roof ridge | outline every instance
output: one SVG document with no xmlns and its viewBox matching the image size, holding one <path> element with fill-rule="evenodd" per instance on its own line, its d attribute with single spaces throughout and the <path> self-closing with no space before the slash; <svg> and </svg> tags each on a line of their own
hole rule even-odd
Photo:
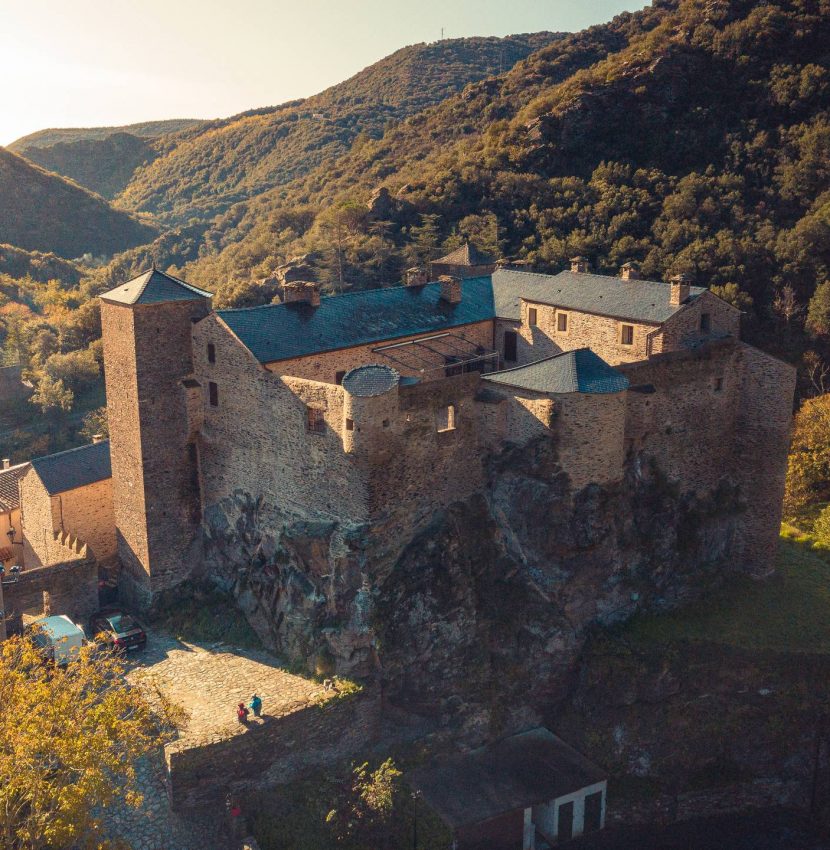
<svg viewBox="0 0 830 850">
<path fill-rule="evenodd" d="M 595 354 L 589 346 L 584 346 L 577 349 L 571 349 L 559 352 L 555 354 L 540 358 L 521 365 L 512 367 L 508 369 L 503 369 L 493 373 L 488 373 L 482 377 L 490 377 L 496 375 L 500 375 L 520 370 L 532 366 L 568 355 L 574 355 L 578 352 L 588 350 Z"/>
<path fill-rule="evenodd" d="M 47 455 L 37 457 L 28 462 L 33 463 L 36 461 L 46 460 L 87 449 L 110 442 L 108 437 L 97 442 L 90 443 L 64 450 Z"/>
<path fill-rule="evenodd" d="M 407 289 L 422 290 L 426 287 L 441 286 L 441 281 L 430 281 L 425 284 L 416 286 L 405 284 L 398 284 L 394 286 L 385 286 L 354 290 L 322 296 L 323 299 L 344 298 L 353 296 L 384 292 L 392 290 L 403 290 Z M 246 307 L 239 307 L 221 308 L 215 312 L 222 314 L 233 312 L 238 312 L 260 310 L 266 308 L 276 308 L 296 304 L 301 304 L 305 302 L 280 302 Z M 462 286 L 468 282 L 486 280 L 490 274 L 462 279 Z"/>
</svg>

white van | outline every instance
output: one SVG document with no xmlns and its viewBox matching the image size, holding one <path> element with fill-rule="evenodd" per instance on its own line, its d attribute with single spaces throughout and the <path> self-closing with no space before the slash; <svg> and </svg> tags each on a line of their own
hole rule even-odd
<svg viewBox="0 0 830 850">
<path fill-rule="evenodd" d="M 31 630 L 35 644 L 43 648 L 50 660 L 59 665 L 65 665 L 78 657 L 80 650 L 84 643 L 85 635 L 82 629 L 74 623 L 65 615 L 56 615 L 38 619 L 31 624 L 27 630 Z"/>
</svg>

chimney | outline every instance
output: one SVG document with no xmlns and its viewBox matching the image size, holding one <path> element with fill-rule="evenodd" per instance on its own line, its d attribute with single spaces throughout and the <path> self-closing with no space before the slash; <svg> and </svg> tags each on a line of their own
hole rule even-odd
<svg viewBox="0 0 830 850">
<path fill-rule="evenodd" d="M 3 458 L 2 461 L 2 469 L 9 469 L 11 465 L 10 459 L 8 458 Z"/>
<path fill-rule="evenodd" d="M 422 267 L 417 266 L 407 269 L 405 276 L 405 282 L 407 286 L 424 286 L 428 281 L 428 275 L 426 269 Z"/>
<path fill-rule="evenodd" d="M 441 299 L 450 304 L 458 304 L 461 300 L 461 287 L 462 281 L 460 277 L 443 275 L 439 277 L 441 292 Z"/>
<path fill-rule="evenodd" d="M 99 433 L 95 434 L 94 434 L 92 438 L 93 444 L 96 444 L 101 442 L 104 441 L 105 437 L 103 434 Z"/>
<path fill-rule="evenodd" d="M 688 275 L 682 273 L 673 276 L 670 280 L 670 304 L 674 306 L 678 306 L 685 302 L 688 298 L 690 293 L 690 279 Z"/>
<path fill-rule="evenodd" d="M 571 272 L 576 273 L 588 273 L 589 269 L 589 264 L 587 258 L 581 256 L 577 256 L 570 259 L 571 267 Z"/>
<path fill-rule="evenodd" d="M 283 303 L 305 303 L 315 307 L 320 306 L 320 296 L 319 285 L 313 282 L 294 281 L 283 284 Z"/>
<path fill-rule="evenodd" d="M 621 279 L 626 281 L 633 280 L 640 280 L 642 277 L 638 264 L 634 262 L 628 261 L 621 268 L 620 275 Z"/>
</svg>

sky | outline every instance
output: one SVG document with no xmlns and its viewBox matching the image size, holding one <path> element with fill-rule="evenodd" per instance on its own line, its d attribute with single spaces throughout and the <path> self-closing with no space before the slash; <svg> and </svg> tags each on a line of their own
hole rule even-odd
<svg viewBox="0 0 830 850">
<path fill-rule="evenodd" d="M 317 93 L 408 44 L 446 38 L 507 34 L 545 30 L 573 31 L 608 20 L 623 10 L 640 8 L 646 0 L 349 0 L 117 0 L 0 0 L 0 146 L 41 128 L 111 126 L 165 118 L 216 118 Z"/>
</svg>

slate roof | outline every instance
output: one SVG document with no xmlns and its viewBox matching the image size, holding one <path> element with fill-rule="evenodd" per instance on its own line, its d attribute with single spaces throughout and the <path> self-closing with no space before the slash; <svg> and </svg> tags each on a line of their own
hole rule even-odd
<svg viewBox="0 0 830 850">
<path fill-rule="evenodd" d="M 464 755 L 452 757 L 441 763 L 416 769 L 405 776 L 409 785 L 419 792 L 430 807 L 452 828 L 468 826 L 517 810 L 553 800 L 606 780 L 606 774 L 602 770 L 547 729 L 539 728 L 505 738 L 496 743 Z"/>
<path fill-rule="evenodd" d="M 475 246 L 466 241 L 464 244 L 443 257 L 431 261 L 436 264 L 445 264 L 469 266 L 492 264 L 493 260 L 492 257 L 482 252 Z"/>
<path fill-rule="evenodd" d="M 388 391 L 398 384 L 400 377 L 396 370 L 386 365 L 370 364 L 357 367 L 347 372 L 342 381 L 343 388 L 353 396 L 362 397 L 370 397 L 380 395 Z"/>
<path fill-rule="evenodd" d="M 197 288 L 169 274 L 154 268 L 143 273 L 123 284 L 101 295 L 102 299 L 112 302 L 131 305 L 193 300 L 212 297 L 211 293 Z"/>
<path fill-rule="evenodd" d="M 108 439 L 100 442 L 31 460 L 31 465 L 37 473 L 49 494 L 53 495 L 88 485 L 111 477 L 110 445 Z"/>
<path fill-rule="evenodd" d="M 7 469 L 0 469 L 0 513 L 6 513 L 20 506 L 19 491 L 18 482 L 28 470 L 30 465 L 29 463 L 23 463 L 12 466 Z"/>
<path fill-rule="evenodd" d="M 522 366 L 482 376 L 484 380 L 513 387 L 548 393 L 567 393 L 604 394 L 621 392 L 629 386 L 629 380 L 587 347 L 569 351 Z"/>
<path fill-rule="evenodd" d="M 463 280 L 461 303 L 450 304 L 440 298 L 440 283 L 359 291 L 323 298 L 317 307 L 298 302 L 217 311 L 218 315 L 260 362 L 264 363 L 440 330 L 444 330 L 494 318 L 493 288 L 489 276 Z"/>
<path fill-rule="evenodd" d="M 670 284 L 658 281 L 638 280 L 625 280 L 610 276 L 565 271 L 553 276 L 505 269 L 495 271 L 492 276 L 496 313 L 499 318 L 521 320 L 520 299 L 548 304 L 567 309 L 647 323 L 660 324 L 667 320 L 683 306 L 670 304 Z M 702 287 L 690 287 L 690 301 L 707 291 Z"/>
</svg>

